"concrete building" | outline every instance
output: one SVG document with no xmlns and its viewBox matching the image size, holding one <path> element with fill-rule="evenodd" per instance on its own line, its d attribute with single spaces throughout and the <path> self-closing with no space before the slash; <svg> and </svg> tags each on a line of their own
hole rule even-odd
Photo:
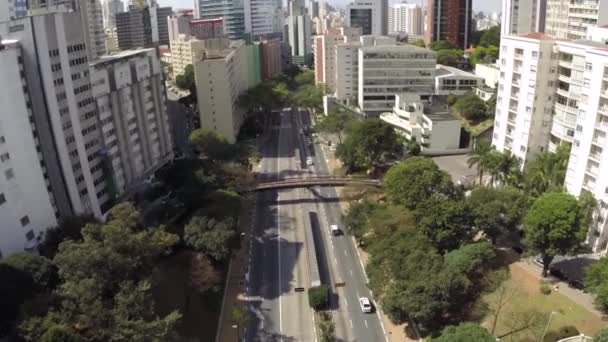
<svg viewBox="0 0 608 342">
<path fill-rule="evenodd" d="M 469 47 L 469 40 L 470 36 L 473 31 L 472 20 L 472 0 L 427 0 L 426 13 L 426 20 L 425 41 L 428 46 L 431 42 L 441 40 L 446 40 L 459 47 L 465 49 Z"/>
<path fill-rule="evenodd" d="M 194 61 L 201 59 L 204 52 L 208 50 L 214 51 L 218 50 L 222 50 L 228 47 L 230 41 L 226 38 L 213 38 L 201 40 L 190 38 L 183 34 L 181 34 L 176 41 L 172 41 L 171 47 L 171 62 L 174 80 L 179 75 L 183 74 L 187 65 L 194 65 Z"/>
<path fill-rule="evenodd" d="M 586 40 L 587 40 L 608 44 L 608 25 L 604 25 L 602 26 L 598 26 L 588 27 L 587 29 L 587 33 Z"/>
<path fill-rule="evenodd" d="M 347 27 L 356 27 L 361 28 L 363 35 L 384 35 L 388 34 L 388 0 L 357 0 L 347 5 L 345 18 Z"/>
<path fill-rule="evenodd" d="M 276 35 L 282 35 L 284 23 L 283 16 L 283 6 L 281 0 L 244 0 L 244 12 L 245 32 L 250 34 L 255 38 Z"/>
<path fill-rule="evenodd" d="M 338 44 L 358 41 L 361 34 L 361 28 L 348 28 L 342 27 L 340 28 L 329 28 L 324 34 L 315 36 L 313 48 L 314 53 L 315 81 L 316 84 L 324 84 L 329 87 L 330 91 L 336 90 L 336 48 Z"/>
<path fill-rule="evenodd" d="M 336 75 L 335 79 L 336 83 L 334 95 L 338 101 L 351 106 L 355 106 L 358 100 L 359 80 L 359 54 L 358 52 L 362 45 L 360 42 L 351 42 L 349 43 L 338 44 L 336 47 L 336 57 L 335 61 L 336 71 Z"/>
<path fill-rule="evenodd" d="M 396 131 L 407 139 L 416 141 L 421 147 L 423 151 L 436 153 L 447 152 L 451 150 L 456 150 L 460 148 L 461 125 L 460 120 L 447 111 L 445 103 L 439 103 L 435 105 L 431 102 L 421 100 L 420 96 L 414 93 L 401 93 L 395 95 L 395 105 L 392 111 L 380 114 L 380 119 L 388 123 L 395 128 Z"/>
<path fill-rule="evenodd" d="M 0 44 L 0 67 L 4 83 L 3 90 L 0 94 L 0 105 L 3 109 L 0 113 L 0 227 L 0 259 L 14 253 L 26 250 L 34 250 L 47 228 L 57 224 L 52 194 L 49 190 L 48 176 L 43 160 L 39 155 L 41 141 L 37 138 L 36 127 L 33 123 L 30 89 L 24 71 L 24 56 L 19 40 L 2 40 Z"/>
<path fill-rule="evenodd" d="M 218 38 L 224 36 L 224 29 L 223 18 L 203 19 L 195 19 L 190 15 L 181 13 L 168 18 L 168 31 L 170 43 L 172 41 L 177 40 L 180 34 L 196 39 Z"/>
<path fill-rule="evenodd" d="M 238 98 L 244 91 L 260 82 L 259 47 L 252 45 L 248 45 L 242 40 L 232 42 L 229 48 L 219 51 L 209 51 L 199 60 L 195 61 L 194 67 L 197 90 L 197 95 L 200 117 L 201 127 L 215 131 L 226 138 L 231 143 L 235 142 L 246 114 L 245 109 L 237 105 Z"/>
<path fill-rule="evenodd" d="M 483 85 L 484 79 L 471 73 L 453 67 L 442 65 L 436 65 L 435 82 L 435 95 L 464 95 L 465 93 L 473 91 L 475 88 Z"/>
<path fill-rule="evenodd" d="M 242 0 L 195 0 L 195 19 L 208 19 L 223 18 L 224 30 L 227 35 L 233 40 L 242 38 L 245 31 L 245 27 L 244 6 Z"/>
<path fill-rule="evenodd" d="M 492 88 L 496 88 L 497 87 L 500 75 L 500 68 L 498 64 L 485 64 L 479 63 L 475 65 L 475 75 L 476 75 L 484 79 L 485 86 Z"/>
<path fill-rule="evenodd" d="M 173 13 L 172 7 L 157 7 L 156 10 L 157 21 L 158 33 L 158 43 L 161 45 L 169 45 L 168 19 Z"/>
<path fill-rule="evenodd" d="M 587 27 L 600 26 L 608 24 L 608 2 L 599 0 L 547 0 L 546 23 L 545 32 L 549 35 L 559 39 L 569 39 L 573 40 L 586 38 Z"/>
<path fill-rule="evenodd" d="M 545 24 L 547 0 L 503 0 L 502 4 L 501 35 L 519 35 L 534 32 L 544 32 L 545 28 Z"/>
<path fill-rule="evenodd" d="M 112 28 L 116 27 L 115 21 L 115 17 L 116 13 L 120 13 L 124 12 L 124 4 L 122 0 L 104 0 L 102 4 L 103 19 L 104 29 Z"/>
<path fill-rule="evenodd" d="M 301 65 L 305 65 L 310 61 L 312 53 L 312 41 L 311 43 L 312 31 L 311 21 L 306 11 L 303 0 L 289 0 L 289 16 L 287 17 L 286 32 L 287 40 L 291 48 L 291 55 L 294 64 Z"/>
<path fill-rule="evenodd" d="M 406 92 L 411 92 L 423 95 L 423 99 L 433 94 L 434 90 L 436 59 L 436 55 L 433 51 L 411 45 L 396 45 L 393 39 L 391 44 L 383 37 L 374 38 L 365 36 L 361 37 L 362 46 L 358 50 L 358 108 L 367 115 L 376 116 L 383 112 L 390 111 L 395 103 L 395 94 Z"/>
<path fill-rule="evenodd" d="M 86 37 L 82 29 L 82 18 L 78 12 L 45 12 L 41 9 L 39 13 L 30 17 L 0 25 L 0 33 L 4 37 L 18 41 L 21 47 L 23 68 L 28 91 L 32 95 L 27 104 L 32 113 L 31 120 L 35 129 L 35 139 L 40 142 L 38 150 L 46 180 L 46 186 L 38 191 L 38 196 L 45 196 L 45 188 L 50 194 L 56 215 L 60 218 L 76 214 L 90 213 L 100 218 L 112 207 L 114 199 L 109 191 L 108 176 L 103 168 L 103 162 L 100 152 L 103 148 L 102 132 L 98 120 L 97 109 L 91 88 L 86 43 Z"/>
<path fill-rule="evenodd" d="M 183 11 L 176 13 L 168 18 L 168 33 L 170 42 L 178 39 L 179 35 L 182 34 L 189 36 L 191 35 L 191 22 L 193 19 L 193 13 L 190 11 Z"/>
<path fill-rule="evenodd" d="M 165 103 L 166 99 L 162 68 L 155 48 L 124 51 L 112 56 L 104 56 L 91 66 L 90 74 L 93 94 L 97 107 L 98 122 L 102 133 L 102 143 L 104 147 L 99 153 L 108 181 L 108 191 L 114 196 L 120 196 L 128 190 L 130 186 L 141 181 L 173 156 L 173 149 Z"/>
<path fill-rule="evenodd" d="M 150 47 L 159 41 L 154 39 L 153 36 L 150 10 L 147 8 L 137 9 L 133 8 L 128 11 L 121 13 L 117 13 L 115 17 L 116 25 L 116 36 L 119 50 L 125 50 L 137 48 Z"/>
<path fill-rule="evenodd" d="M 282 42 L 277 39 L 273 40 L 266 40 L 259 43 L 261 51 L 261 76 L 263 80 L 269 80 L 273 78 L 281 73 L 283 69 L 282 52 Z"/>
<path fill-rule="evenodd" d="M 0 5 L 0 22 L 23 17 L 27 15 L 27 0 L 8 0 L 1 4 Z"/>
<path fill-rule="evenodd" d="M 424 17 L 422 7 L 416 4 L 401 3 L 392 5 L 389 9 L 388 16 L 388 29 L 389 33 L 406 33 L 412 36 L 422 36 L 424 33 Z"/>
</svg>

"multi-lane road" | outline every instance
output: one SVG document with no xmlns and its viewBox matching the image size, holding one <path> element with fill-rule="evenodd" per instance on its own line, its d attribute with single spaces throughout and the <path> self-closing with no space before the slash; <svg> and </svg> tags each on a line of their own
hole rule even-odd
<svg viewBox="0 0 608 342">
<path fill-rule="evenodd" d="M 340 341 L 381 342 L 389 341 L 377 311 L 365 314 L 360 310 L 359 297 L 371 297 L 363 267 L 352 237 L 347 234 L 332 236 L 328 226 L 341 223 L 341 211 L 336 188 L 314 188 L 277 190 L 261 192 L 256 195 L 256 205 L 252 227 L 251 254 L 247 276 L 247 285 L 250 307 L 254 318 L 246 329 L 246 341 L 317 341 L 314 314 L 308 304 L 307 292 L 300 290 L 309 288 L 311 280 L 309 251 L 316 250 L 320 278 L 323 283 L 331 286 L 332 292 L 330 307 L 336 327 L 336 335 Z M 326 157 L 318 144 L 308 144 L 300 130 L 306 126 L 311 126 L 310 116 L 305 110 L 276 113 L 271 119 L 269 137 L 260 149 L 263 158 L 259 170 L 260 180 L 277 180 L 287 177 L 300 177 L 329 175 Z M 312 233 L 315 242 L 306 239 L 306 233 Z M 307 165 L 306 158 L 311 158 L 313 165 Z"/>
</svg>

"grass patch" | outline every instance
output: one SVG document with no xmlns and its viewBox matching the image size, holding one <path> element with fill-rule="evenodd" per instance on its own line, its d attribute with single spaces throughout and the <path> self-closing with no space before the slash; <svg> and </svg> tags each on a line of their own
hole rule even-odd
<svg viewBox="0 0 608 342">
<path fill-rule="evenodd" d="M 526 341 L 538 341 L 547 323 L 550 314 L 554 311 L 548 330 L 548 337 L 563 328 L 572 326 L 585 335 L 592 336 L 606 325 L 601 319 L 559 292 L 552 289 L 549 294 L 541 293 L 542 282 L 534 276 L 516 265 L 510 265 L 511 277 L 498 289 L 484 296 L 481 301 L 487 306 L 489 312 L 482 321 L 484 326 L 491 330 L 494 322 L 492 312 L 498 307 L 500 302 L 504 303 L 500 312 L 496 326 L 495 335 L 499 337 L 513 330 L 517 320 L 521 320 L 535 312 L 539 318 L 533 327 L 502 338 L 501 341 L 521 342 Z M 501 294 L 508 294 L 502 297 L 507 299 L 501 301 Z M 507 292 L 502 292 L 504 287 Z"/>
<path fill-rule="evenodd" d="M 492 127 L 494 122 L 494 118 L 492 117 L 480 122 L 472 122 L 462 117 L 458 111 L 454 110 L 450 107 L 452 114 L 460 120 L 463 128 L 468 132 L 474 137 L 476 137 L 483 133 L 491 127 Z"/>
</svg>

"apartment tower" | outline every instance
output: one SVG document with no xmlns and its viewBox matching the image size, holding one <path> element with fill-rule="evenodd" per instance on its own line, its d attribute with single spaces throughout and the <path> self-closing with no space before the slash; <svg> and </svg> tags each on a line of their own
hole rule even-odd
<svg viewBox="0 0 608 342">
<path fill-rule="evenodd" d="M 434 41 L 443 40 L 448 41 L 454 45 L 465 49 L 469 47 L 469 37 L 473 31 L 472 20 L 472 0 L 427 0 L 426 15 L 427 25 L 426 23 L 425 41 L 427 45 Z"/>
</svg>

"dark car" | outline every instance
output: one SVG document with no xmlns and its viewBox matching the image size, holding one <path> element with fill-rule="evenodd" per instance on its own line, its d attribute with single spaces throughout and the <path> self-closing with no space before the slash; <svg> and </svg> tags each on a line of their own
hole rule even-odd
<svg viewBox="0 0 608 342">
<path fill-rule="evenodd" d="M 550 269 L 550 274 L 561 280 L 567 280 L 568 278 L 566 274 L 561 270 L 558 268 L 553 267 L 551 268 Z"/>
<path fill-rule="evenodd" d="M 583 282 L 577 279 L 572 279 L 574 280 L 570 280 L 568 283 L 569 286 L 576 289 L 583 290 L 585 289 Z"/>
</svg>

